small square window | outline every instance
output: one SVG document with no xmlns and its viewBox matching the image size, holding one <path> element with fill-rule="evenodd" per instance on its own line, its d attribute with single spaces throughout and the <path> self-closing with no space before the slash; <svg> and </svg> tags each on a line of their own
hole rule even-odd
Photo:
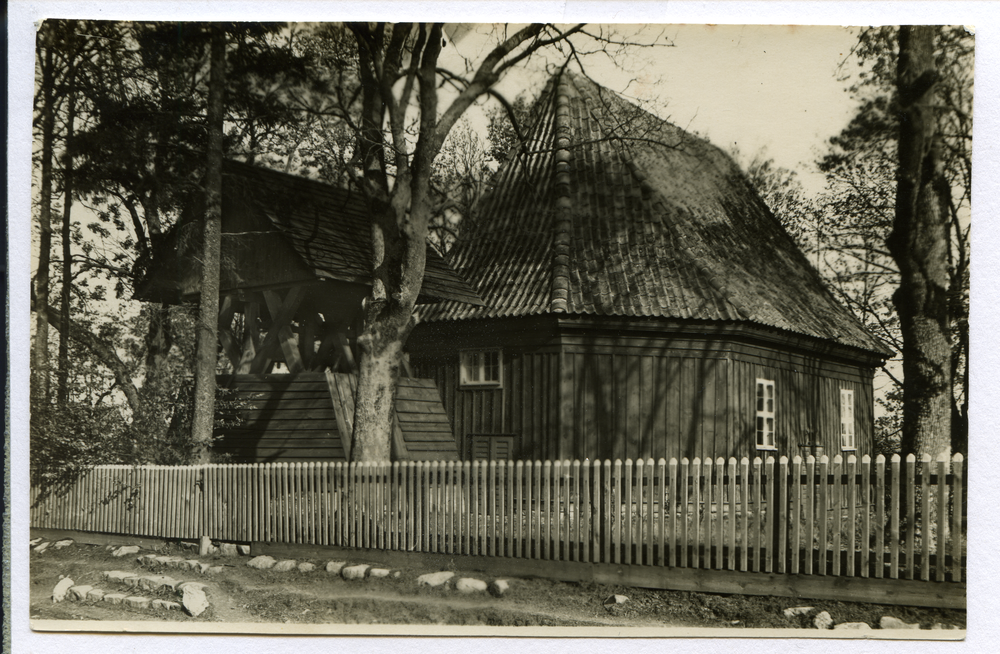
<svg viewBox="0 0 1000 654">
<path fill-rule="evenodd" d="M 493 387 L 502 387 L 503 366 L 502 353 L 499 349 L 464 351 L 460 353 L 460 386 Z"/>
<path fill-rule="evenodd" d="M 776 449 L 775 438 L 775 389 L 773 380 L 756 379 L 756 444 L 758 449 Z"/>
<path fill-rule="evenodd" d="M 842 450 L 856 450 L 854 407 L 854 391 L 851 389 L 841 389 L 840 394 L 840 412 L 841 432 Z"/>
</svg>

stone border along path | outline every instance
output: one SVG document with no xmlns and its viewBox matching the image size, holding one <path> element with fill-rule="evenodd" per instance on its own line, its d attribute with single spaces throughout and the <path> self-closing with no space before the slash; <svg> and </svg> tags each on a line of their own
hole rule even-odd
<svg viewBox="0 0 1000 654">
<path fill-rule="evenodd" d="M 75 586 L 72 579 L 61 577 L 53 590 L 52 601 L 103 601 L 141 609 L 180 610 L 193 617 L 201 615 L 209 606 L 206 584 L 195 581 L 182 581 L 163 574 L 143 575 L 117 570 L 102 572 L 103 580 L 137 589 L 160 593 L 172 590 L 181 602 L 108 591 L 87 585 Z M 319 567 L 310 562 L 301 562 L 291 559 L 279 561 L 270 556 L 260 555 L 248 560 L 246 566 L 261 570 L 308 573 L 321 570 L 349 581 L 376 578 L 401 578 L 403 571 L 333 560 Z M 495 597 L 503 596 L 509 589 L 510 580 L 495 579 L 488 583 L 471 577 L 455 578 L 455 572 L 441 571 L 417 576 L 416 584 L 422 586 L 450 589 L 454 578 L 454 590 L 465 594 L 488 592 Z M 170 568 L 213 575 L 223 573 L 227 566 L 203 562 L 178 556 L 164 556 L 151 553 L 138 556 L 135 561 L 144 568 Z M 817 629 L 841 629 L 868 630 L 873 628 L 866 623 L 836 623 L 827 611 L 818 612 L 810 606 L 784 608 L 784 616 L 790 620 L 798 616 L 812 617 L 812 625 Z M 53 543 L 37 538 L 30 541 L 31 549 L 40 554 L 50 549 L 58 550 L 73 544 L 73 540 L 64 540 Z M 891 616 L 882 616 L 878 629 L 920 629 L 920 624 L 908 623 Z M 214 551 L 229 557 L 249 554 L 249 547 L 221 543 Z M 105 547 L 116 558 L 139 553 L 139 546 Z M 605 605 L 627 603 L 628 597 L 616 595 L 605 601 Z M 930 629 L 957 629 L 953 626 L 936 623 Z M 181 542 L 189 549 L 198 545 Z"/>
<path fill-rule="evenodd" d="M 172 594 L 178 601 L 128 592 L 114 592 L 88 585 L 77 585 L 69 577 L 62 577 L 53 589 L 52 598 L 53 602 L 72 601 L 107 602 L 114 605 L 126 605 L 136 609 L 177 610 L 196 618 L 209 608 L 207 585 L 196 581 L 176 579 L 166 574 L 152 574 L 144 575 L 121 570 L 102 571 L 102 579 L 110 583 L 128 587 L 131 591 L 145 591 L 155 594 Z M 331 561 L 319 567 L 310 562 L 301 562 L 291 559 L 278 561 L 267 555 L 251 558 L 245 565 L 261 570 L 308 573 L 321 570 L 349 581 L 378 578 L 400 579 L 403 571 L 361 564 L 351 564 L 341 561 Z M 139 555 L 135 560 L 141 567 L 151 569 L 169 568 L 212 575 L 223 573 L 227 566 L 176 556 L 168 556 L 149 553 Z M 462 577 L 455 580 L 453 589 L 464 594 L 488 592 L 495 597 L 503 596 L 510 588 L 510 580 L 496 579 L 488 583 L 471 577 Z M 416 578 L 416 585 L 449 589 L 455 572 L 441 571 L 422 575 Z M 141 553 L 138 546 L 118 546 L 110 545 L 105 548 L 112 557 L 119 558 Z M 52 543 L 39 539 L 33 539 L 30 544 L 34 551 L 40 554 L 48 550 Z M 216 550 L 233 557 L 247 550 L 222 544 Z M 55 550 L 74 544 L 70 539 L 55 544 Z"/>
</svg>

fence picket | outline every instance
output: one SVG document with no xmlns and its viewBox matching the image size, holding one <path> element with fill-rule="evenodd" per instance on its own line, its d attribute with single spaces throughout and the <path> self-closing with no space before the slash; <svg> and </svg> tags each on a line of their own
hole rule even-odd
<svg viewBox="0 0 1000 654">
<path fill-rule="evenodd" d="M 964 456 L 959 453 L 954 455 L 952 462 L 952 469 L 953 483 L 951 491 L 952 500 L 951 553 L 952 560 L 951 571 L 951 582 L 961 582 L 963 577 L 961 569 L 962 554 L 964 501 L 963 488 L 963 470 Z"/>
<path fill-rule="evenodd" d="M 900 514 L 901 510 L 900 493 L 902 489 L 900 458 L 899 454 L 893 454 L 891 461 L 890 491 L 891 495 L 890 534 L 891 557 L 890 564 L 890 578 L 897 579 L 899 574 L 900 539 Z"/>
<path fill-rule="evenodd" d="M 946 479 L 949 467 L 948 458 L 943 452 L 937 459 L 938 466 L 937 505 L 937 524 L 935 548 L 936 563 L 935 568 L 935 580 L 942 583 L 945 579 L 945 568 L 947 529 L 947 490 Z M 923 531 L 927 532 L 926 525 Z"/>
<path fill-rule="evenodd" d="M 871 525 L 871 457 L 866 453 L 861 460 L 861 500 L 862 534 L 860 540 L 860 573 L 863 578 L 870 577 L 870 543 L 872 542 Z"/>
<path fill-rule="evenodd" d="M 681 488 L 680 503 L 681 538 L 680 547 L 680 567 L 688 567 L 689 522 L 690 504 L 689 506 L 690 490 L 690 462 L 686 457 L 681 458 L 680 475 L 680 484 Z"/>
<path fill-rule="evenodd" d="M 546 503 L 546 540 L 550 560 L 560 560 L 561 498 L 562 463 L 559 459 L 552 461 L 551 475 L 548 479 L 546 486 L 550 494 Z"/>
<path fill-rule="evenodd" d="M 842 519 L 844 503 L 843 464 L 843 458 L 838 453 L 833 460 L 832 471 L 833 489 L 831 493 L 833 541 L 832 552 L 832 572 L 833 576 L 839 576 L 841 571 Z"/>
<path fill-rule="evenodd" d="M 589 470 L 589 461 L 574 460 L 573 468 L 575 516 L 574 549 L 574 560 L 584 562 L 589 561 L 589 553 L 590 535 L 588 530 L 589 526 L 590 499 Z"/>
<path fill-rule="evenodd" d="M 883 579 L 885 562 L 885 545 L 884 538 L 886 527 L 886 518 L 885 514 L 886 502 L 885 469 L 885 457 L 882 453 L 876 456 L 875 488 L 873 500 L 875 504 L 876 511 L 874 565 L 874 577 Z"/>
<path fill-rule="evenodd" d="M 764 555 L 764 571 L 768 573 L 773 572 L 774 560 L 776 517 L 777 509 L 775 503 L 775 492 L 774 456 L 767 455 L 765 463 L 766 494 L 766 508 L 763 515 L 764 543 L 765 550 Z"/>
<path fill-rule="evenodd" d="M 618 506 L 623 506 L 622 513 L 622 536 L 623 550 L 622 561 L 626 564 L 632 564 L 633 560 L 632 543 L 633 545 L 633 509 L 634 505 L 633 500 L 633 472 L 636 464 L 630 459 L 624 460 L 624 489 L 623 493 L 624 501 L 624 505 L 620 499 Z"/>
<path fill-rule="evenodd" d="M 830 547 L 828 541 L 828 533 L 830 502 L 830 481 L 829 477 L 830 461 L 827 455 L 822 455 L 819 459 L 819 495 L 817 503 L 818 523 L 819 532 L 818 536 L 819 540 L 818 562 L 819 566 L 818 574 L 827 575 L 827 564 L 829 559 Z"/>
<path fill-rule="evenodd" d="M 856 529 L 857 513 L 857 486 L 855 479 L 857 472 L 857 460 L 855 454 L 850 454 L 847 459 L 847 476 L 846 480 L 847 486 L 847 525 L 846 552 L 847 556 L 846 571 L 847 576 L 855 576 Z"/>
<path fill-rule="evenodd" d="M 922 551 L 920 577 L 921 581 L 930 581 L 931 530 L 930 497 L 930 477 L 932 469 L 932 460 L 929 454 L 925 453 L 921 458 L 920 472 L 921 504 L 921 512 L 922 528 L 920 532 Z M 916 528 L 916 522 L 912 520 L 909 522 L 911 533 L 911 538 L 915 536 Z"/>
<path fill-rule="evenodd" d="M 511 507 L 517 506 L 516 510 L 512 514 L 512 532 L 513 541 L 512 556 L 520 558 L 525 557 L 524 540 L 524 521 L 529 507 L 525 501 L 524 474 L 524 461 L 519 460 L 515 463 L 514 476 L 514 502 Z"/>
<path fill-rule="evenodd" d="M 906 539 L 906 578 L 911 580 L 915 578 L 916 573 L 915 558 L 915 504 L 916 456 L 911 453 L 906 456 L 906 476 L 905 487 L 909 490 L 906 494 L 906 523 L 907 528 Z"/>
<path fill-rule="evenodd" d="M 692 461 L 689 470 L 691 475 L 692 499 L 691 556 L 690 565 L 694 568 L 701 568 L 701 528 L 702 506 L 701 489 L 702 483 L 702 467 L 700 457 L 695 457 Z"/>
<path fill-rule="evenodd" d="M 506 556 L 511 557 L 515 557 L 515 531 L 514 527 L 518 512 L 515 506 L 515 473 L 516 467 L 513 461 L 508 460 L 506 464 L 506 472 L 505 476 L 506 480 L 507 512 L 505 527 Z"/>
<path fill-rule="evenodd" d="M 788 537 L 788 510 L 789 506 L 788 499 L 788 457 L 783 455 L 779 460 L 779 468 L 778 479 L 779 485 L 777 518 L 779 526 L 777 551 L 778 555 L 778 573 L 787 573 Z"/>
<path fill-rule="evenodd" d="M 591 500 L 592 504 L 591 509 L 592 554 L 591 561 L 595 562 L 607 561 L 607 558 L 602 558 L 601 537 L 604 521 L 602 514 L 601 490 L 602 486 L 602 479 L 601 472 L 603 465 L 599 458 L 593 462 L 592 471 L 592 495 Z"/>
<path fill-rule="evenodd" d="M 762 486 L 761 482 L 762 472 L 762 460 L 759 455 L 753 458 L 753 470 L 751 478 L 751 500 L 753 504 L 752 514 L 753 518 L 753 544 L 754 550 L 753 569 L 756 573 L 762 571 L 762 533 L 763 529 L 762 522 L 763 513 Z"/>
<path fill-rule="evenodd" d="M 714 463 L 715 487 L 714 493 L 715 497 L 714 503 L 715 509 L 715 541 L 716 545 L 715 564 L 715 570 L 722 570 L 724 565 L 725 544 L 724 540 L 725 524 L 725 485 L 724 481 L 725 465 L 725 459 L 719 456 Z"/>
<path fill-rule="evenodd" d="M 678 462 L 677 458 L 671 458 L 669 464 L 669 486 L 670 490 L 667 511 L 669 511 L 669 543 L 667 565 L 671 567 L 679 565 L 678 539 L 677 518 L 677 512 L 680 506 L 680 488 Z"/>
<path fill-rule="evenodd" d="M 749 470 L 750 462 L 747 457 L 743 457 L 740 462 L 740 495 L 742 503 L 741 538 L 741 564 L 740 571 L 750 571 L 749 559 L 750 539 L 750 531 L 749 527 L 750 515 L 749 501 L 750 493 L 750 474 Z"/>
</svg>

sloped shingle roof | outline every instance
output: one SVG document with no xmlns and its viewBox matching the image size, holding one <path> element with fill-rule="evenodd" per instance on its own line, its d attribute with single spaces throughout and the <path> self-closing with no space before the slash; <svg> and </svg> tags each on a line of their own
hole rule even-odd
<svg viewBox="0 0 1000 654">
<path fill-rule="evenodd" d="M 472 306 L 448 302 L 420 309 L 422 321 L 524 316 L 546 313 L 648 317 L 753 323 L 823 339 L 885 355 L 887 350 L 824 287 L 821 278 L 750 185 L 732 159 L 710 143 L 648 113 L 585 78 L 567 71 L 551 79 L 534 107 L 536 118 L 523 151 L 510 154 L 477 208 L 473 221 L 447 256 L 459 272 L 476 286 L 485 306 Z"/>
<path fill-rule="evenodd" d="M 357 192 L 316 181 L 234 161 L 225 161 L 225 172 L 229 179 L 225 185 L 231 189 L 241 185 L 244 196 L 252 199 L 254 204 L 289 241 L 302 260 L 318 277 L 351 282 L 370 283 L 372 263 L 371 225 L 363 198 Z M 481 300 L 470 285 L 457 274 L 433 248 L 428 245 L 424 281 L 421 293 L 424 299 L 446 299 L 464 303 L 480 304 Z"/>
</svg>

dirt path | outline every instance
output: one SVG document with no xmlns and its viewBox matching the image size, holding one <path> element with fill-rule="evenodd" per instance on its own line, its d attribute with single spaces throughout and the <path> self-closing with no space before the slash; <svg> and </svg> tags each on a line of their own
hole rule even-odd
<svg viewBox="0 0 1000 654">
<path fill-rule="evenodd" d="M 510 579 L 510 589 L 500 598 L 484 593 L 462 594 L 452 589 L 421 587 L 415 581 L 419 575 L 433 570 L 402 569 L 400 576 L 349 581 L 323 571 L 324 561 L 313 561 L 318 567 L 313 572 L 258 570 L 246 566 L 246 558 L 200 557 L 202 561 L 225 567 L 215 576 L 173 568 L 152 570 L 139 564 L 135 555 L 115 559 L 107 549 L 98 546 L 76 545 L 31 554 L 31 616 L 33 620 L 149 621 L 283 624 L 386 624 L 510 626 L 776 628 L 811 627 L 814 614 L 825 609 L 838 622 L 866 622 L 875 628 L 884 614 L 928 628 L 935 624 L 965 629 L 965 612 L 836 602 L 809 602 L 785 598 L 717 595 L 557 582 L 541 579 Z M 212 607 L 196 619 L 177 611 L 139 609 L 105 602 L 79 601 L 52 602 L 51 593 L 61 575 L 71 577 L 76 585 L 86 584 L 116 592 L 123 589 L 102 579 L 105 570 L 122 570 L 138 574 L 163 573 L 179 580 L 196 580 L 205 584 Z M 787 619 L 783 609 L 802 605 L 815 607 L 809 614 Z M 606 609 L 605 600 L 614 594 L 626 595 L 629 601 Z M 161 554 L 193 558 L 193 552 L 174 546 Z M 177 599 L 167 591 L 160 594 L 141 593 L 147 596 Z M 456 577 L 477 576 L 456 571 Z"/>
</svg>

